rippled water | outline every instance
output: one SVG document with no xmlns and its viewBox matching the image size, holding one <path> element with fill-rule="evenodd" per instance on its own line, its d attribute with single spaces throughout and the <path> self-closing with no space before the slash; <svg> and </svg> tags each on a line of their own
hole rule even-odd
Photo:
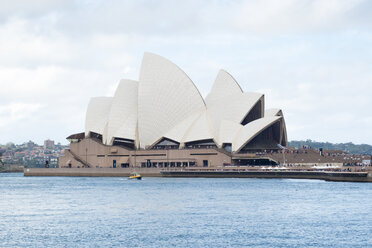
<svg viewBox="0 0 372 248">
<path fill-rule="evenodd" d="M 132 181 L 125 178 L 50 177 L 23 177 L 23 174 L 0 174 L 0 247 L 204 247 L 372 247 L 372 183 L 347 183 L 312 180 L 277 179 L 219 179 L 145 178 L 141 181 Z"/>
</svg>

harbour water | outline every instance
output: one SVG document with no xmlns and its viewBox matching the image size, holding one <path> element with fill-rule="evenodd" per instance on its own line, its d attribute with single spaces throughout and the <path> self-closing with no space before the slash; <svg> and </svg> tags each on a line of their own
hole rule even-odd
<svg viewBox="0 0 372 248">
<path fill-rule="evenodd" d="M 329 182 L 318 180 L 230 178 L 145 178 L 141 181 L 124 178 L 90 177 L 23 177 L 22 173 L 0 174 L 0 247 L 250 247 L 372 247 L 372 183 Z"/>
</svg>

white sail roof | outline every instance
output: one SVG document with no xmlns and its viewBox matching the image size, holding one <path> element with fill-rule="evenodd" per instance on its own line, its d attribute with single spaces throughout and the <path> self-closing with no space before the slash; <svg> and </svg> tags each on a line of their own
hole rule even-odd
<svg viewBox="0 0 372 248">
<path fill-rule="evenodd" d="M 234 95 L 228 96 L 220 99 L 220 101 L 216 101 L 210 104 L 208 102 L 207 108 L 213 128 L 216 139 L 219 144 L 222 144 L 219 137 L 218 137 L 220 125 L 222 120 L 228 120 L 235 123 L 240 124 L 244 118 L 254 106 L 263 96 L 262 94 L 258 93 L 239 93 Z"/>
<path fill-rule="evenodd" d="M 116 90 L 111 106 L 109 114 L 108 125 L 107 137 L 103 137 L 106 144 L 112 145 L 113 140 L 116 136 L 116 138 L 123 138 L 127 139 L 136 140 L 137 111 L 138 99 L 138 82 L 133 80 L 124 79 L 120 81 L 120 82 Z"/>
<path fill-rule="evenodd" d="M 194 122 L 205 112 L 205 108 L 204 110 L 199 111 L 192 114 L 188 117 L 175 126 L 163 136 L 165 137 L 178 142 L 181 143 L 183 139 L 183 138 L 187 132 L 191 127 Z"/>
<path fill-rule="evenodd" d="M 91 131 L 102 135 L 104 144 L 112 145 L 115 138 L 120 138 L 134 140 L 137 147 L 150 148 L 163 138 L 167 138 L 182 144 L 189 142 L 213 139 L 217 146 L 222 147 L 222 143 L 232 143 L 232 150 L 236 152 L 241 150 L 245 145 L 269 126 L 280 120 L 280 144 L 287 144 L 287 136 L 285 123 L 282 111 L 278 109 L 271 109 L 264 111 L 264 95 L 259 93 L 243 93 L 241 88 L 234 78 L 224 70 L 220 70 L 210 93 L 207 97 L 205 103 L 198 90 L 188 76 L 177 66 L 163 57 L 150 53 L 145 53 L 141 68 L 139 82 L 131 80 L 121 80 L 113 98 L 109 97 L 100 97 L 92 98 L 88 106 L 85 131 L 87 137 Z"/>
<path fill-rule="evenodd" d="M 140 75 L 138 95 L 138 121 L 139 141 L 141 147 L 147 147 L 152 145 L 157 140 L 188 116 L 195 112 L 200 111 L 205 105 L 204 101 L 196 87 L 187 75 L 178 67 L 167 59 L 157 55 L 149 53 L 145 53 L 142 63 Z"/>
<path fill-rule="evenodd" d="M 246 125 L 239 131 L 234 139 L 232 146 L 232 150 L 234 151 L 238 151 L 243 148 L 246 144 L 263 131 L 268 127 L 275 123 L 277 121 L 281 119 L 283 117 L 278 116 L 275 116 L 271 117 L 267 117 L 261 118 L 251 122 Z"/>
<path fill-rule="evenodd" d="M 219 131 L 219 146 L 222 146 L 223 143 L 233 143 L 234 139 L 234 138 L 237 134 L 243 127 L 244 126 L 240 124 L 232 121 L 226 120 L 222 120 L 220 124 Z"/>
<path fill-rule="evenodd" d="M 90 132 L 94 132 L 103 135 L 105 130 L 107 127 L 108 118 L 111 105 L 113 98 L 111 97 L 93 97 L 95 98 L 91 98 L 88 107 L 86 115 L 85 128 L 85 135 L 88 136 Z"/>
<path fill-rule="evenodd" d="M 285 146 L 287 145 L 287 133 L 286 126 L 284 118 L 282 118 L 281 121 L 281 128 L 280 143 Z M 281 109 L 267 109 L 265 112 L 265 117 L 274 116 L 280 116 L 284 117 Z"/>
<path fill-rule="evenodd" d="M 214 138 L 208 118 L 207 113 L 207 111 L 204 111 L 194 122 L 186 133 L 184 138 L 182 139 L 182 143 L 201 140 L 209 139 L 213 139 Z"/>
<path fill-rule="evenodd" d="M 211 91 L 206 98 L 206 103 L 211 103 L 215 101 L 219 101 L 224 97 L 238 94 L 243 93 L 243 92 L 240 86 L 232 76 L 232 75 L 227 72 L 224 70 L 220 70 L 216 78 L 212 88 Z"/>
<path fill-rule="evenodd" d="M 264 117 L 265 115 L 265 117 L 268 116 L 283 116 L 282 111 L 281 109 L 268 109 L 266 110 L 265 111 Z"/>
</svg>

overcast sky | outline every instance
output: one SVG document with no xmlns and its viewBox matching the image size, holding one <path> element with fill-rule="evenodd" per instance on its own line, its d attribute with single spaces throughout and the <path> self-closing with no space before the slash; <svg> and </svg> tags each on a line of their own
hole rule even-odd
<svg viewBox="0 0 372 248">
<path fill-rule="evenodd" d="M 191 77 L 203 96 L 207 95 L 219 70 L 223 68 L 235 77 L 245 91 L 265 93 L 266 108 L 282 108 L 285 115 L 289 140 L 309 139 L 334 142 L 372 143 L 372 1 L 354 0 L 282 0 L 170 1 L 121 1 L 14 0 L 2 1 L 0 9 L 0 143 L 13 142 L 20 143 L 30 140 L 40 143 L 47 138 L 66 144 L 65 136 L 84 131 L 85 114 L 89 98 L 97 96 L 112 96 L 120 78 L 138 79 L 141 60 L 145 51 L 156 53 L 169 59 L 179 66 Z"/>
</svg>

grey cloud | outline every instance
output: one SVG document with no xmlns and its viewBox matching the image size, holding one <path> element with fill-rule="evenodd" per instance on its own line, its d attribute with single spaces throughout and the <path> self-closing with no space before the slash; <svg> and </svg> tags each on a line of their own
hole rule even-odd
<svg viewBox="0 0 372 248">
<path fill-rule="evenodd" d="M 48 14 L 56 12 L 65 11 L 73 6 L 74 1 L 68 0 L 31 0 L 33 1 L 25 0 L 14 0 L 10 1 L 4 1 L 1 3 L 0 14 L 0 21 L 5 22 L 13 18 L 30 19 L 39 18 Z"/>
<path fill-rule="evenodd" d="M 271 13 L 261 1 L 41 1 L 8 1 L 0 11 L 0 109 L 7 110 L 9 105 L 19 102 L 42 108 L 35 108 L 36 113 L 20 123 L 3 127 L 0 136 L 0 143 L 33 139 L 39 142 L 48 137 L 65 143 L 64 137 L 83 130 L 86 106 L 90 97 L 108 94 L 121 78 L 137 79 L 143 52 L 150 51 L 168 58 L 185 70 L 205 96 L 208 92 L 219 69 L 224 68 L 234 76 L 246 91 L 261 91 L 268 96 L 268 106 L 281 106 L 286 116 L 290 139 L 308 138 L 341 142 L 368 142 L 372 139 L 368 127 L 372 125 L 369 111 L 372 76 L 370 72 L 372 61 L 372 36 L 369 30 L 372 22 L 368 13 L 372 3 L 365 1 L 349 2 L 354 4 L 314 23 L 301 15 L 314 1 L 285 1 L 275 1 L 291 7 L 284 12 L 274 9 Z M 263 19 L 248 16 L 249 11 L 257 12 Z M 349 118 L 341 119 L 342 115 L 361 118 L 361 122 Z M 348 135 L 338 135 L 347 129 Z M 280 19 L 280 13 L 287 15 Z M 331 1 L 337 4 L 344 1 Z"/>
<path fill-rule="evenodd" d="M 60 0 L 50 1 L 45 0 L 27 1 L 19 1 L 15 0 L 3 4 L 0 13 L 0 20 L 6 22 L 15 19 L 23 19 L 32 21 L 40 29 L 35 31 L 43 32 L 44 21 L 49 22 L 50 28 L 65 35 L 76 37 L 85 36 L 100 33 L 109 34 L 148 35 L 177 35 L 232 34 L 237 35 L 242 33 L 246 35 L 261 34 L 276 34 L 286 32 L 304 33 L 309 32 L 319 32 L 350 29 L 371 28 L 372 18 L 369 13 L 372 3 L 364 0 L 346 1 L 324 1 L 320 0 L 308 1 L 285 0 L 281 1 L 272 0 L 222 1 L 211 0 L 205 1 L 169 1 L 165 0 L 153 1 L 146 0 L 132 1 L 64 1 Z"/>
</svg>

